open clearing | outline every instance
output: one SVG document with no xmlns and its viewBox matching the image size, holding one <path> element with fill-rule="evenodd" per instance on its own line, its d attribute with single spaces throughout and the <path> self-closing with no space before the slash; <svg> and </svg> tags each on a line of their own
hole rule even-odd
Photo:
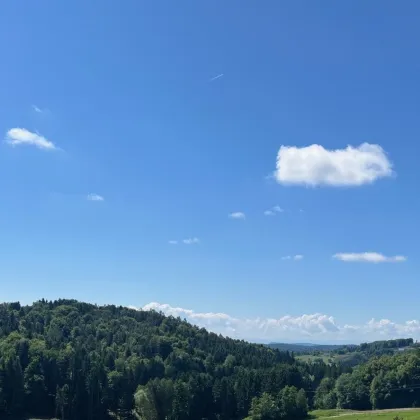
<svg viewBox="0 0 420 420">
<path fill-rule="evenodd" d="M 335 359 L 335 356 L 329 354 L 309 355 L 300 355 L 298 354 L 294 357 L 297 359 L 304 362 L 313 362 L 317 360 L 317 359 L 321 359 L 324 363 L 329 364 Z"/>
<path fill-rule="evenodd" d="M 379 410 L 363 411 L 339 410 L 316 410 L 311 412 L 310 416 L 315 419 L 319 420 L 321 419 L 340 418 L 340 420 L 356 420 L 360 419 L 366 420 L 370 419 L 383 420 L 393 420 L 396 416 L 405 420 L 420 420 L 420 408 L 402 408 L 398 409 Z"/>
</svg>

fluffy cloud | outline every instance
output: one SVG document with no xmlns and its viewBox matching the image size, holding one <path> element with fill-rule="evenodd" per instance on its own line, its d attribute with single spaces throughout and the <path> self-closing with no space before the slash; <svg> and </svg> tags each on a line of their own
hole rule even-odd
<svg viewBox="0 0 420 420">
<path fill-rule="evenodd" d="M 365 184 L 370 184 L 380 178 L 388 177 L 393 174 L 392 165 L 383 149 L 377 144 L 364 143 L 357 147 L 348 146 L 344 149 L 329 150 L 320 145 L 316 144 L 301 148 L 292 146 L 281 146 L 277 158 L 275 177 L 278 183 L 284 184 L 316 186 L 321 185 L 336 186 L 359 186 Z"/>
<path fill-rule="evenodd" d="M 229 214 L 229 218 L 241 220 L 245 220 L 246 217 L 244 213 L 242 212 L 234 212 Z"/>
<path fill-rule="evenodd" d="M 9 144 L 14 146 L 21 145 L 31 145 L 41 149 L 52 150 L 56 149 L 54 143 L 48 140 L 44 137 L 39 134 L 35 133 L 23 128 L 11 128 L 6 134 L 5 141 Z"/>
<path fill-rule="evenodd" d="M 167 242 L 171 245 L 177 245 L 178 243 L 178 241 L 176 240 L 170 240 Z"/>
<path fill-rule="evenodd" d="M 364 262 L 373 263 L 394 262 L 403 262 L 408 259 L 404 256 L 398 255 L 389 257 L 384 255 L 380 253 L 372 252 L 365 252 L 363 253 L 338 253 L 332 256 L 333 258 L 341 261 L 348 262 Z"/>
<path fill-rule="evenodd" d="M 412 320 L 401 323 L 396 323 L 386 319 L 377 320 L 373 319 L 361 325 L 341 325 L 331 316 L 319 313 L 294 316 L 287 315 L 276 318 L 238 318 L 224 313 L 200 312 L 155 302 L 144 305 L 143 310 L 155 310 L 176 317 L 184 318 L 191 323 L 217 333 L 236 338 L 259 341 L 309 340 L 313 342 L 332 341 L 347 341 L 353 343 L 364 341 L 372 341 L 378 339 L 388 339 L 411 336 L 415 338 L 420 337 L 420 321 Z"/>
<path fill-rule="evenodd" d="M 90 201 L 104 201 L 104 197 L 100 195 L 93 193 L 87 195 L 87 200 Z"/>
<path fill-rule="evenodd" d="M 188 238 L 183 240 L 183 243 L 187 245 L 199 244 L 200 242 L 200 240 L 196 237 L 192 237 L 194 238 Z"/>
<path fill-rule="evenodd" d="M 304 258 L 303 255 L 297 254 L 298 255 L 290 256 L 290 255 L 282 257 L 281 259 L 284 260 L 290 260 L 299 261 L 303 259 Z"/>
<path fill-rule="evenodd" d="M 284 211 L 280 206 L 275 206 L 271 208 L 265 211 L 264 210 L 264 215 L 267 216 L 275 216 L 275 215 Z"/>
</svg>

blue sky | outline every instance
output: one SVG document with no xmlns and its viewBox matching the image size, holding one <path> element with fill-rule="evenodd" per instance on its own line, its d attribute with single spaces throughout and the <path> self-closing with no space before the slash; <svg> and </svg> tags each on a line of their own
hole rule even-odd
<svg viewBox="0 0 420 420">
<path fill-rule="evenodd" d="M 420 337 L 418 243 L 420 127 L 418 123 L 420 62 L 418 51 L 420 3 L 413 1 L 288 1 L 139 2 L 110 0 L 61 2 L 16 0 L 2 5 L 0 16 L 0 47 L 3 58 L 0 74 L 2 142 L 0 146 L 0 272 L 2 301 L 19 300 L 27 304 L 40 298 L 72 297 L 86 301 L 162 309 L 224 334 L 255 340 L 356 341 L 399 336 Z"/>
</svg>

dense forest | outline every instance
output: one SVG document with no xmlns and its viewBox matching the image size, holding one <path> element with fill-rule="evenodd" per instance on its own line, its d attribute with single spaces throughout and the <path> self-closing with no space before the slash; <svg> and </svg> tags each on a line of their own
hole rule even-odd
<svg viewBox="0 0 420 420">
<path fill-rule="evenodd" d="M 314 407 L 319 408 L 334 408 L 353 409 L 358 410 L 409 407 L 420 407 L 420 350 L 416 349 L 415 351 L 405 352 L 391 356 L 387 355 L 379 357 L 375 356 L 365 363 L 354 368 L 351 373 L 344 373 L 335 380 L 331 378 L 324 378 L 317 389 L 314 399 Z"/>
<path fill-rule="evenodd" d="M 353 369 L 336 364 L 326 364 L 322 360 L 306 363 L 295 359 L 292 354 L 264 346 L 226 338 L 189 324 L 185 321 L 151 311 L 141 311 L 115 306 L 97 306 L 70 300 L 46 301 L 42 300 L 27 307 L 14 302 L 0 305 L 0 418 L 28 416 L 65 419 L 95 420 L 108 418 L 154 420 L 221 419 L 277 419 L 292 420 L 305 418 L 310 407 L 327 408 L 336 407 L 366 409 L 373 407 L 397 407 L 417 405 L 420 400 L 420 355 L 416 352 L 409 352 L 395 356 L 374 357 L 366 364 Z"/>
</svg>

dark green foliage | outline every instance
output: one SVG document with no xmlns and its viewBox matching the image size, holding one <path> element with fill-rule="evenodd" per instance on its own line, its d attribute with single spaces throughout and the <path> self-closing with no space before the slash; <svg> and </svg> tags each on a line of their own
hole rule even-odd
<svg viewBox="0 0 420 420">
<path fill-rule="evenodd" d="M 294 420 L 306 418 L 308 413 L 308 404 L 304 389 L 299 390 L 293 386 L 285 386 L 275 397 L 270 394 L 265 392 L 259 397 L 254 397 L 252 401 L 251 408 L 247 420 Z"/>
<path fill-rule="evenodd" d="M 9 415 L 18 416 L 26 414 L 38 417 L 56 417 L 60 419 L 95 420 L 104 419 L 111 415 L 124 419 L 136 418 L 153 420 L 222 419 L 242 419 L 248 414 L 253 398 L 266 394 L 274 398 L 280 411 L 279 391 L 288 386 L 307 389 L 315 387 L 329 367 L 325 365 L 308 365 L 297 362 L 289 353 L 220 336 L 191 325 L 184 321 L 155 312 L 138 311 L 122 307 L 108 306 L 100 307 L 70 300 L 48 301 L 42 300 L 30 306 L 21 306 L 17 303 L 0 305 L 0 418 Z M 293 407 L 294 413 L 307 413 L 306 398 L 299 394 L 292 403 L 302 408 Z"/>
<path fill-rule="evenodd" d="M 100 420 L 112 416 L 120 419 L 161 420 L 232 420 L 245 418 L 294 420 L 305 418 L 309 405 L 321 408 L 339 407 L 357 409 L 411 407 L 420 404 L 420 352 L 401 352 L 395 356 L 373 357 L 369 362 L 354 369 L 343 370 L 342 366 L 317 360 L 309 363 L 299 362 L 288 352 L 282 352 L 268 347 L 222 337 L 191 325 L 184 321 L 151 311 L 140 311 L 114 306 L 97 306 L 70 300 L 48 301 L 42 300 L 30 306 L 22 306 L 17 303 L 0 305 L 0 418 L 29 415 L 41 418 L 56 417 L 62 420 Z M 397 340 L 365 347 L 373 349 L 405 346 L 410 341 Z"/>
<path fill-rule="evenodd" d="M 314 399 L 314 407 L 318 409 L 334 409 L 337 405 L 337 401 L 335 389 L 335 379 L 328 377 L 322 378 L 322 380 L 316 391 Z"/>
<path fill-rule="evenodd" d="M 418 407 L 420 402 L 420 350 L 409 352 L 405 352 L 391 356 L 373 357 L 366 363 L 355 368 L 352 373 L 343 373 L 336 381 L 327 377 L 322 380 L 315 394 L 314 401 L 315 408 L 332 408 L 336 404 L 338 408 L 359 410 L 372 409 L 383 409 L 409 407 Z"/>
</svg>

